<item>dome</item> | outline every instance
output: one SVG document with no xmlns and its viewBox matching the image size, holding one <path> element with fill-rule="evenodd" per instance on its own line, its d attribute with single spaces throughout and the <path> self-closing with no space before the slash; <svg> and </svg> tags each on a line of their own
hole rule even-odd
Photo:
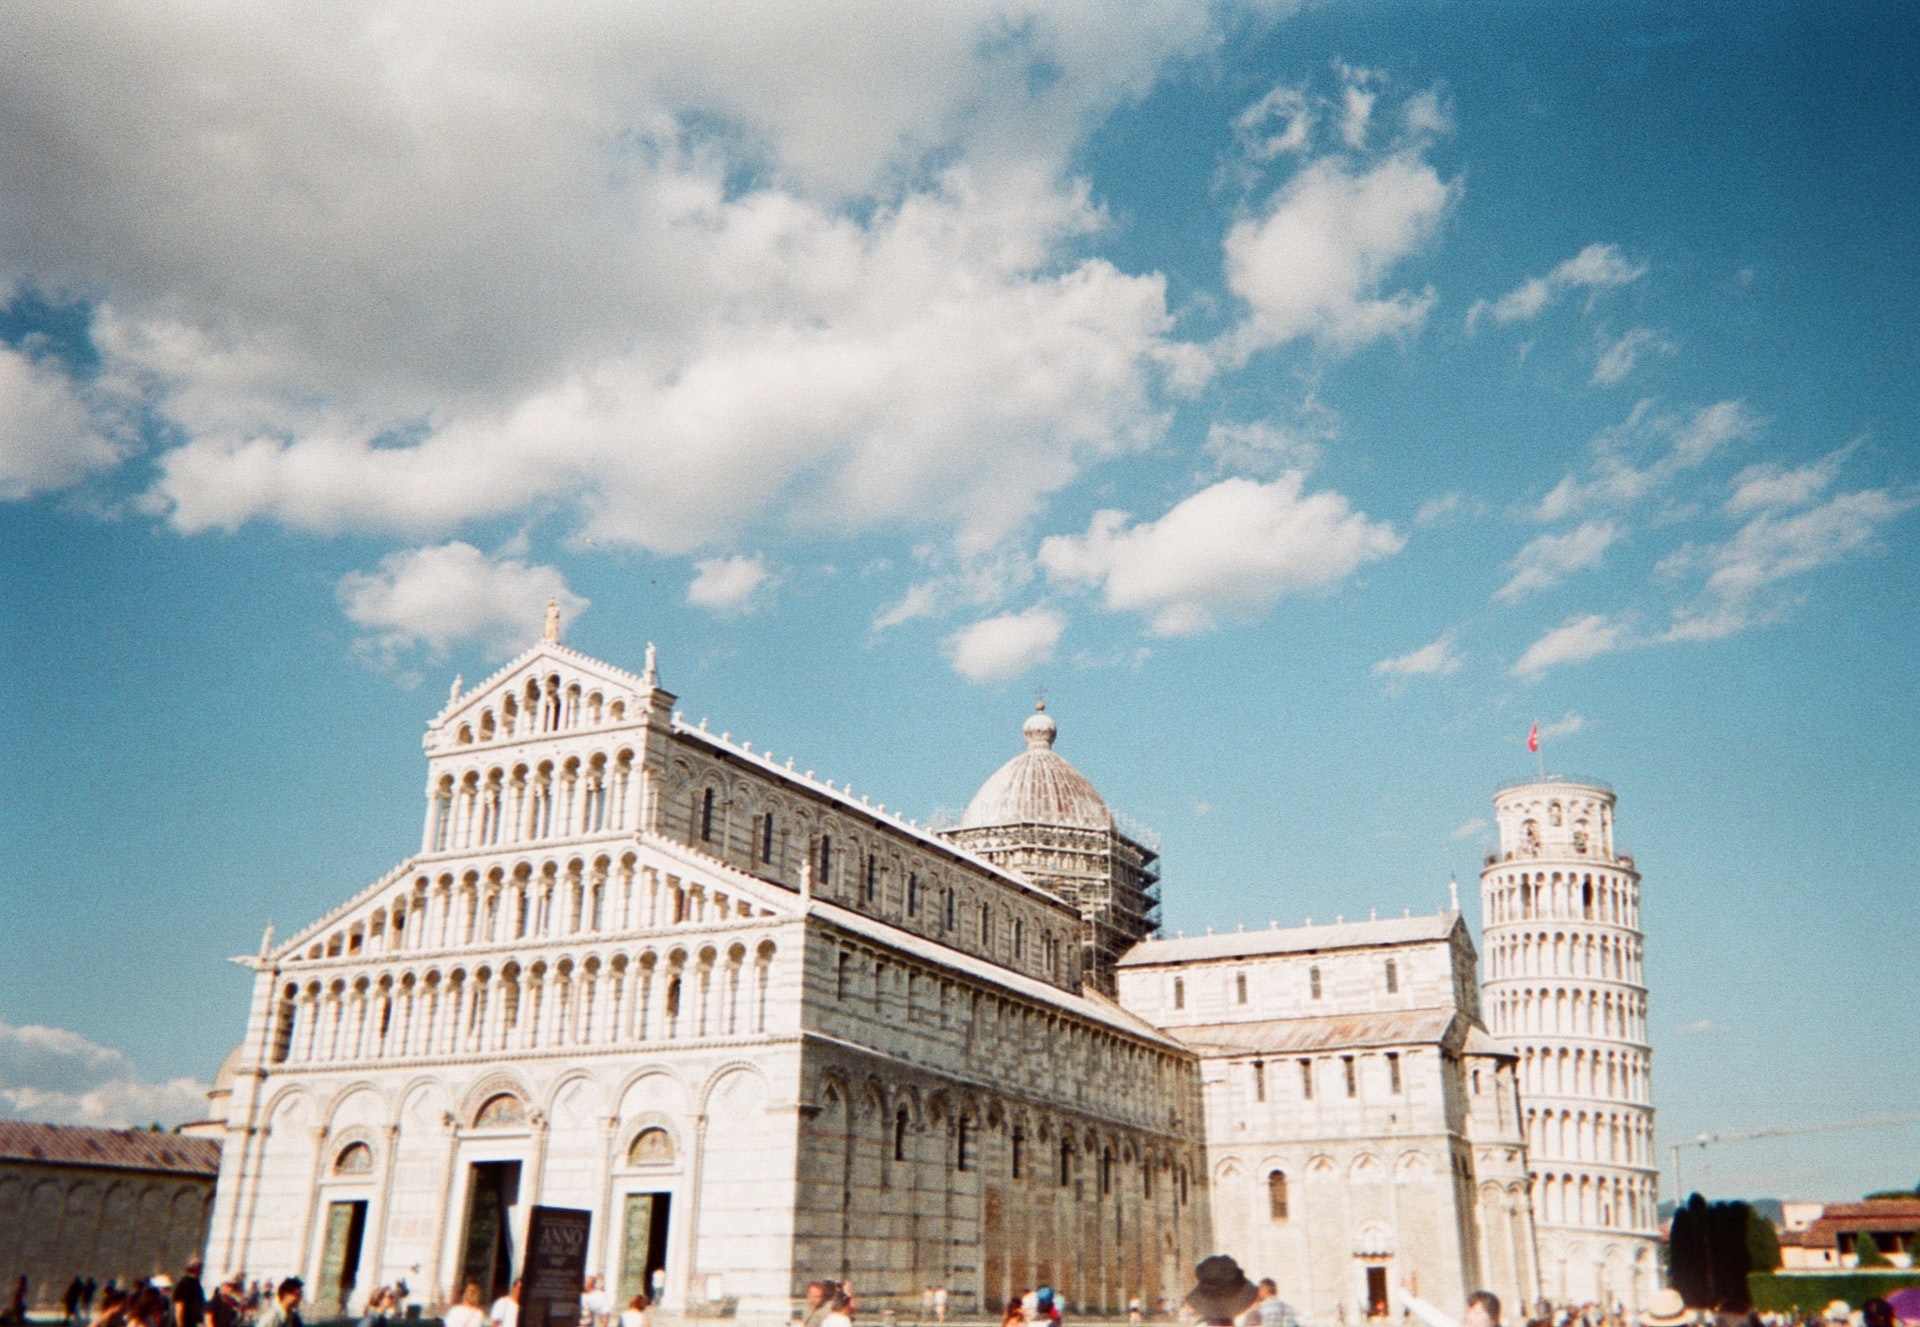
<svg viewBox="0 0 1920 1327">
<path fill-rule="evenodd" d="M 984 782 L 961 816 L 959 828 L 966 829 L 1033 823 L 1110 831 L 1114 823 L 1109 808 L 1087 778 L 1067 760 L 1052 750 L 1058 727 L 1041 704 L 1021 728 L 1028 749 L 1007 762 Z"/>
</svg>

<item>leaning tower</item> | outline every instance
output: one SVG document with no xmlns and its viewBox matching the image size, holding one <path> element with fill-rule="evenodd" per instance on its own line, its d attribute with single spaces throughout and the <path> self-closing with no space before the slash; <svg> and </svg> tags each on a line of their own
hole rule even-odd
<svg viewBox="0 0 1920 1327">
<path fill-rule="evenodd" d="M 1500 847 L 1486 857 L 1482 880 L 1486 1007 L 1496 1036 L 1508 1041 L 1519 1055 L 1542 1292 L 1564 1303 L 1643 1306 L 1658 1286 L 1657 1190 L 1639 907 L 1641 881 L 1632 858 L 1615 850 L 1613 791 L 1598 780 L 1552 777 L 1503 787 L 1494 797 Z"/>
</svg>

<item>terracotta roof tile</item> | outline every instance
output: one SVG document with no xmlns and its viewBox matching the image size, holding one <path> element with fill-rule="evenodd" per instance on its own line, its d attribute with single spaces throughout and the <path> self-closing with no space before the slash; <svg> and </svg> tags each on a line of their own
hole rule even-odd
<svg viewBox="0 0 1920 1327">
<path fill-rule="evenodd" d="M 171 1173 L 215 1177 L 219 1168 L 221 1146 L 214 1140 L 140 1130 L 118 1130 L 17 1121 L 0 1121 L 0 1160 L 6 1160 Z"/>
</svg>

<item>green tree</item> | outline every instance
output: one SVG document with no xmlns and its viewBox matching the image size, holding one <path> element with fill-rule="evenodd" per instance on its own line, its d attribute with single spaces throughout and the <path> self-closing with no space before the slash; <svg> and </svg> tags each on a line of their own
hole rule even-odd
<svg viewBox="0 0 1920 1327">
<path fill-rule="evenodd" d="M 1890 1266 L 1890 1260 L 1881 1252 L 1878 1243 L 1870 1232 L 1862 1232 L 1857 1238 L 1855 1246 L 1858 1266 L 1862 1268 L 1881 1268 Z"/>
<path fill-rule="evenodd" d="M 1777 1231 L 1770 1220 L 1749 1209 L 1749 1218 L 1746 1233 L 1746 1241 L 1749 1270 L 1755 1272 L 1771 1272 L 1779 1269 L 1782 1263 Z"/>
</svg>

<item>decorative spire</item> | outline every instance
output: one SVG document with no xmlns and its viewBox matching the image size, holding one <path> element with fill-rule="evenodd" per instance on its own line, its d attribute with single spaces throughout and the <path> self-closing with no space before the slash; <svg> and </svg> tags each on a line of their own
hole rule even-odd
<svg viewBox="0 0 1920 1327">
<path fill-rule="evenodd" d="M 654 642 L 649 642 L 646 647 L 643 681 L 649 687 L 657 686 L 657 651 Z"/>
<path fill-rule="evenodd" d="M 269 957 L 274 933 L 274 925 L 270 920 L 266 925 L 262 938 L 259 956 L 263 959 Z"/>
<path fill-rule="evenodd" d="M 551 644 L 560 643 L 560 612 L 556 599 L 550 598 L 546 608 L 544 632 L 544 642 Z"/>
<path fill-rule="evenodd" d="M 447 703 L 450 707 L 460 699 L 463 683 L 463 676 L 457 673 L 452 682 Z"/>
<path fill-rule="evenodd" d="M 1450 877 L 1449 884 L 1449 903 L 1450 911 L 1457 914 L 1460 910 L 1459 891 L 1457 880 Z"/>
</svg>

